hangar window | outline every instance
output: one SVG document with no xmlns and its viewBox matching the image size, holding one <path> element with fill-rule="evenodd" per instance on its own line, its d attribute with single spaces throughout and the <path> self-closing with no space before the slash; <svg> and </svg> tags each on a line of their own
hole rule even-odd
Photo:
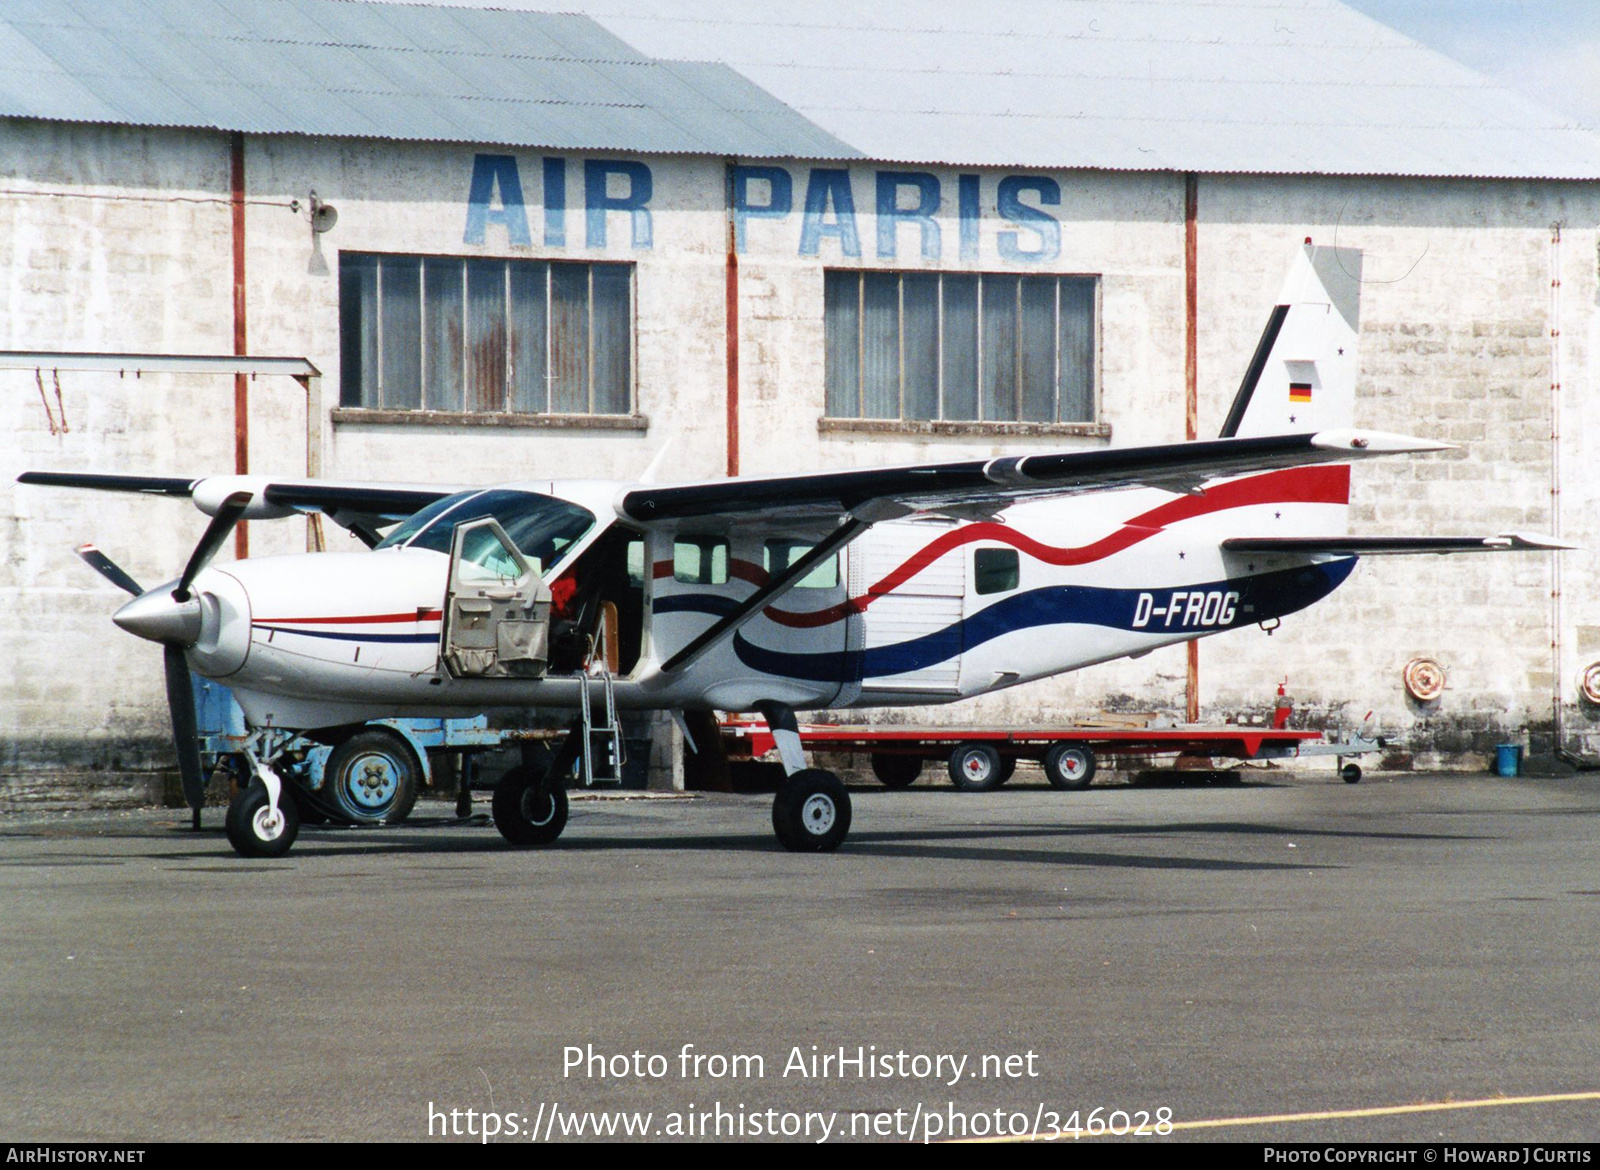
<svg viewBox="0 0 1600 1170">
<path fill-rule="evenodd" d="M 340 260 L 341 405 L 380 410 L 583 415 L 628 414 L 632 408 L 633 328 L 633 264 L 595 263 L 342 253 Z"/>
<path fill-rule="evenodd" d="M 1054 424 L 1096 421 L 1097 277 L 1085 276 L 830 270 L 824 273 L 824 317 L 827 414 L 828 418 Z"/>
</svg>

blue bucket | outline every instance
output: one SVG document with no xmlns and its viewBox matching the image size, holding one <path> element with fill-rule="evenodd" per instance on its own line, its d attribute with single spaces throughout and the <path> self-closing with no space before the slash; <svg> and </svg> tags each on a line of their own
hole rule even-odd
<svg viewBox="0 0 1600 1170">
<path fill-rule="evenodd" d="M 1496 759 L 1495 774 L 1501 777 L 1516 777 L 1520 775 L 1522 749 L 1520 745 L 1512 744 L 1501 744 L 1496 746 Z"/>
</svg>

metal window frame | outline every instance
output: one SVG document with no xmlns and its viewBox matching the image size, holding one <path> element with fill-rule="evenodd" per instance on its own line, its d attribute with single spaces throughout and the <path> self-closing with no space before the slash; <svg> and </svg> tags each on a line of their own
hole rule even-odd
<svg viewBox="0 0 1600 1170">
<path fill-rule="evenodd" d="M 865 411 L 865 277 L 869 272 L 895 276 L 897 301 L 897 385 L 898 419 L 882 421 L 906 421 L 906 326 L 905 277 L 935 275 L 937 292 L 933 325 L 936 332 L 937 421 L 962 423 L 1023 422 L 1023 336 L 1024 283 L 1030 279 L 1052 281 L 1051 382 L 1051 410 L 1047 424 L 1094 424 L 1102 415 L 1101 385 L 1104 353 L 1102 341 L 1103 274 L 1075 272 L 1036 273 L 1007 271 L 852 268 L 824 268 L 824 279 L 831 274 L 848 274 L 854 285 L 856 320 L 856 361 L 853 416 L 824 415 L 831 418 L 869 419 Z M 1062 372 L 1062 287 L 1065 280 L 1086 280 L 1092 283 L 1089 330 L 1092 347 L 1088 419 L 1063 419 Z M 984 310 L 992 293 L 991 281 L 1002 277 L 1016 280 L 1012 306 L 1014 329 L 1014 367 L 1010 418 L 985 419 L 983 374 L 985 349 Z M 949 409 L 946 373 L 946 282 L 949 277 L 975 278 L 973 347 L 975 400 L 972 418 L 953 418 Z"/>
<path fill-rule="evenodd" d="M 559 413 L 571 417 L 625 417 L 637 410 L 638 328 L 638 266 L 636 261 L 476 256 L 441 253 L 350 251 L 341 255 L 374 261 L 374 335 L 375 371 L 362 370 L 361 391 L 364 409 L 411 409 L 387 404 L 383 354 L 385 305 L 384 276 L 387 260 L 416 260 L 418 264 L 417 312 L 419 381 L 419 402 L 428 402 L 427 273 L 430 264 L 452 263 L 459 266 L 462 324 L 458 371 L 462 391 L 461 414 L 555 414 L 552 404 L 555 359 L 553 307 L 554 271 L 557 265 L 584 269 L 585 282 L 585 410 Z M 504 385 L 498 410 L 467 410 L 468 263 L 487 260 L 502 265 L 502 309 L 505 334 Z M 512 265 L 542 265 L 545 289 L 544 322 L 544 392 L 542 410 L 522 411 L 513 409 L 514 364 L 512 337 Z M 595 372 L 595 270 L 601 265 L 626 268 L 628 347 L 625 398 L 622 411 L 598 414 Z"/>
</svg>

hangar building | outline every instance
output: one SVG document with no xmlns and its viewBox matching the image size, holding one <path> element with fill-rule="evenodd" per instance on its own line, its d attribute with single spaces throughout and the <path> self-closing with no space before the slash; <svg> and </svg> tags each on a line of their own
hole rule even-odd
<svg viewBox="0 0 1600 1170">
<path fill-rule="evenodd" d="M 110 626 L 117 595 L 71 555 L 92 539 L 145 582 L 176 574 L 206 521 L 185 503 L 18 487 L 21 469 L 304 475 L 467 484 L 540 477 L 636 477 L 664 447 L 670 477 L 692 478 L 1171 441 L 1218 431 L 1296 246 L 1306 238 L 1365 249 L 1359 423 L 1458 442 L 1447 456 L 1371 463 L 1355 472 L 1352 523 L 1368 532 L 1542 532 L 1600 548 L 1600 420 L 1591 357 L 1600 327 L 1600 137 L 1333 1 L 930 0 L 894 5 L 825 0 L 780 10 L 729 0 L 525 0 L 510 11 L 343 0 L 10 0 L 0 12 L 0 345 L 14 353 L 248 354 L 305 357 L 323 374 L 315 395 L 284 377 L 73 369 L 65 358 L 18 359 L 0 373 L 0 424 L 10 436 L 0 504 L 0 804 L 48 795 L 42 776 L 92 772 L 109 791 L 170 760 L 158 649 Z M 1281 679 L 1313 719 L 1374 723 L 1429 761 L 1474 764 L 1499 740 L 1600 751 L 1600 709 L 1582 697 L 1582 676 L 1600 657 L 1600 581 L 1589 555 L 1369 560 L 1334 598 L 1269 634 L 1255 629 L 1094 669 L 916 717 L 1012 722 L 1071 719 L 1107 709 L 1221 716 L 1266 710 Z M 299 520 L 248 525 L 251 553 L 304 549 L 307 527 Z M 1442 665 L 1446 689 L 1425 702 L 1407 694 L 1401 672 L 1419 657 Z"/>
</svg>

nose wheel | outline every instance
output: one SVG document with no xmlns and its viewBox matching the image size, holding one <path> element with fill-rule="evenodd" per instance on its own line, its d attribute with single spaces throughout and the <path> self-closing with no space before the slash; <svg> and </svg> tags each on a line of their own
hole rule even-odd
<svg viewBox="0 0 1600 1170">
<path fill-rule="evenodd" d="M 299 819 L 294 801 L 286 798 L 275 804 L 270 800 L 266 787 L 257 779 L 235 798 L 228 808 L 225 820 L 225 832 L 236 852 L 245 857 L 278 857 L 287 853 L 298 836 Z"/>
</svg>

